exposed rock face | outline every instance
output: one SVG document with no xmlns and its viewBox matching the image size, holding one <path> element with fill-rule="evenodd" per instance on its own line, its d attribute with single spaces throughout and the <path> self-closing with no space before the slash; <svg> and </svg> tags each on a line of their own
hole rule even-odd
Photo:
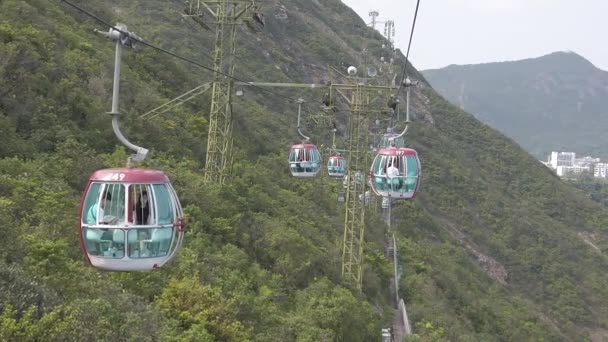
<svg viewBox="0 0 608 342">
<path fill-rule="evenodd" d="M 483 271 L 492 279 L 503 285 L 507 285 L 508 272 L 505 267 L 493 258 L 480 252 L 478 247 L 475 246 L 473 242 L 468 241 L 466 235 L 454 225 L 446 220 L 441 220 L 443 225 L 452 237 L 458 241 L 473 255 Z"/>
<path fill-rule="evenodd" d="M 503 285 L 507 285 L 507 279 L 508 273 L 504 266 L 491 257 L 483 254 L 476 250 L 469 244 L 465 243 L 465 247 L 475 256 L 483 271 L 489 276 L 496 281 Z"/>
<path fill-rule="evenodd" d="M 601 254 L 603 254 L 601 250 L 595 243 L 597 239 L 595 234 L 587 232 L 578 232 L 577 235 L 584 242 L 590 246 L 595 250 Z"/>
</svg>

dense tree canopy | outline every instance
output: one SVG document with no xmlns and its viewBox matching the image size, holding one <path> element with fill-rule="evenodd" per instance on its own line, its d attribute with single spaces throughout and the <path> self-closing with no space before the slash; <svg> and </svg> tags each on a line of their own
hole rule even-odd
<svg viewBox="0 0 608 342">
<path fill-rule="evenodd" d="M 235 157 L 228 183 L 222 187 L 203 183 L 209 107 L 208 94 L 154 119 L 140 119 L 144 112 L 211 79 L 211 74 L 147 48 L 125 51 L 121 95 L 121 123 L 126 136 L 152 150 L 144 166 L 167 171 L 179 195 L 187 216 L 186 244 L 175 261 L 161 270 L 147 273 L 113 273 L 96 271 L 85 264 L 77 240 L 79 198 L 90 174 L 98 168 L 124 166 L 128 152 L 115 140 L 108 115 L 114 45 L 92 32 L 99 24 L 55 0 L 5 0 L 0 3 L 0 131 L 5 139 L 0 149 L 0 217 L 5 226 L 0 241 L 0 340 L 41 341 L 368 341 L 380 339 L 380 329 L 391 324 L 393 310 L 389 293 L 391 266 L 383 256 L 386 228 L 375 209 L 367 214 L 363 293 L 341 282 L 341 250 L 345 208 L 335 200 L 342 183 L 324 178 L 301 180 L 290 177 L 286 163 L 286 148 L 296 140 L 296 104 L 254 89 L 234 101 L 235 129 Z M 415 202 L 396 204 L 393 210 L 401 269 L 400 294 L 406 301 L 416 335 L 411 340 L 582 340 L 608 326 L 606 211 L 558 179 L 510 141 L 447 103 L 423 83 L 412 95 L 415 121 L 407 142 L 419 151 L 423 165 L 423 192 Z M 237 73 L 241 79 L 275 82 L 323 82 L 341 76 L 333 70 L 355 63 L 363 45 L 379 51 L 380 36 L 365 29 L 365 23 L 338 0 L 286 2 L 287 22 L 272 17 L 279 4 L 271 1 L 263 7 L 268 19 L 264 32 L 252 33 L 240 28 Z M 111 22 L 123 22 L 148 41 L 209 65 L 205 55 L 211 48 L 214 34 L 181 23 L 179 4 L 159 0 L 122 2 L 107 0 L 80 4 Z M 320 112 L 321 91 L 280 89 L 281 95 L 307 98 L 306 116 Z M 330 127 L 310 127 L 319 144 L 329 145 Z M 579 238 L 580 233 L 593 234 L 596 250 Z M 346 113 L 335 113 L 337 127 L 346 127 Z M 507 274 L 492 273 L 487 265 L 501 265 Z M 339 131 L 338 144 L 343 145 L 347 132 Z M 421 78 L 412 67 L 410 76 Z"/>
</svg>

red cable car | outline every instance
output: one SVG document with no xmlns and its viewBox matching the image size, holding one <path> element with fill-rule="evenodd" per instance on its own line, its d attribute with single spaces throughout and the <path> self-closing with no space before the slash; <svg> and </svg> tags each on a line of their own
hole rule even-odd
<svg viewBox="0 0 608 342">
<path fill-rule="evenodd" d="M 420 182 L 421 167 L 417 153 L 414 149 L 406 148 L 389 147 L 380 150 L 377 154 L 372 165 L 370 172 L 372 190 L 379 196 L 400 199 L 410 199 L 414 198 L 419 188 Z"/>
<path fill-rule="evenodd" d="M 328 175 L 332 177 L 345 177 L 347 168 L 346 159 L 340 155 L 336 155 L 334 156 L 329 157 L 327 166 L 328 168 Z"/>
<path fill-rule="evenodd" d="M 321 156 L 319 151 L 314 144 L 296 144 L 291 147 L 289 158 L 289 162 L 291 174 L 296 177 L 313 177 L 317 175 L 321 168 Z"/>
<path fill-rule="evenodd" d="M 91 175 L 81 202 L 79 235 L 83 253 L 91 265 L 99 269 L 114 271 L 144 271 L 160 268 L 175 257 L 182 243 L 184 236 L 184 216 L 179 200 L 167 176 L 162 171 L 134 168 L 100 169 Z"/>
</svg>

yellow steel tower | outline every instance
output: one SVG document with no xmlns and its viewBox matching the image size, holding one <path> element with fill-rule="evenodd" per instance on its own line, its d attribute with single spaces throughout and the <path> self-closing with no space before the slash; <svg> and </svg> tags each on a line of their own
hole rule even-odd
<svg viewBox="0 0 608 342">
<path fill-rule="evenodd" d="M 363 84 L 367 82 L 373 82 L 369 79 L 354 79 L 353 84 L 332 84 L 328 85 L 320 84 L 275 83 L 259 82 L 239 82 L 238 86 L 275 87 L 308 88 L 329 88 L 329 99 L 339 97 L 345 100 L 350 108 L 347 160 L 348 160 L 347 187 L 345 211 L 344 238 L 343 236 L 342 276 L 345 282 L 349 283 L 360 290 L 362 285 L 363 243 L 365 228 L 365 194 L 367 186 L 367 176 L 370 167 L 369 162 L 368 121 L 371 116 L 375 117 L 391 115 L 392 113 L 388 105 L 395 90 L 395 86 L 382 86 Z M 373 80 L 377 83 L 382 80 Z"/>
<path fill-rule="evenodd" d="M 365 227 L 365 194 L 367 186 L 367 176 L 369 169 L 368 121 L 371 113 L 387 113 L 386 103 L 394 88 L 381 86 L 363 85 L 357 82 L 357 84 L 349 85 L 332 85 L 329 92 L 336 92 L 348 100 L 351 112 L 349 129 L 347 158 L 348 162 L 347 187 L 345 213 L 344 235 L 343 239 L 342 274 L 343 279 L 360 290 L 362 285 L 363 246 Z M 346 96 L 347 91 L 351 96 Z"/>
<path fill-rule="evenodd" d="M 214 76 L 213 76 L 208 138 L 204 180 L 208 182 L 223 184 L 231 164 L 233 139 L 232 134 L 232 106 L 233 80 L 229 77 L 234 75 L 236 46 L 236 33 L 237 25 L 254 17 L 262 24 L 262 20 L 257 12 L 254 0 L 199 0 L 195 0 L 186 7 L 186 15 L 192 18 L 203 27 L 210 28 L 209 24 L 215 24 L 215 47 L 212 55 L 213 61 Z"/>
</svg>

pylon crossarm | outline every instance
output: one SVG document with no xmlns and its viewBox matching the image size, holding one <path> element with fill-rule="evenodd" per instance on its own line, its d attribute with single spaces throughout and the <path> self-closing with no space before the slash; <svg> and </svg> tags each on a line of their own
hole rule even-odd
<svg viewBox="0 0 608 342">
<path fill-rule="evenodd" d="M 198 96 L 201 95 L 211 88 L 211 83 L 205 83 L 190 90 L 167 102 L 141 115 L 140 114 L 140 118 L 144 118 L 148 116 L 154 117 L 157 115 L 165 113 L 167 111 L 193 99 Z"/>
</svg>

